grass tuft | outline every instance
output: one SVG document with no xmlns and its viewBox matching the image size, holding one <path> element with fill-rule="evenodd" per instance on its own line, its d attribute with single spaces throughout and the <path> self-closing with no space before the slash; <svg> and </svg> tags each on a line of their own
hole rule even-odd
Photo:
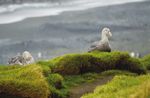
<svg viewBox="0 0 150 98">
<path fill-rule="evenodd" d="M 150 86 L 149 86 L 148 87 L 146 83 L 148 83 L 148 85 L 149 85 L 150 81 L 149 78 L 150 80 L 150 75 L 137 76 L 137 77 L 121 75 L 122 76 L 118 75 L 120 76 L 116 76 L 112 81 L 107 84 L 102 86 L 98 86 L 94 91 L 94 93 L 87 94 L 81 97 L 84 98 L 148 98 L 146 97 L 150 96 L 150 91 L 149 93 Z M 140 89 L 141 88 L 143 89 Z"/>
<path fill-rule="evenodd" d="M 8 67 L 4 66 L 4 67 L 0 69 L 9 69 L 11 70 L 6 70 L 0 71 L 0 93 L 3 93 L 8 94 L 14 96 L 24 97 L 31 98 L 47 98 L 50 92 L 48 88 L 48 85 L 46 81 L 44 76 L 43 75 L 42 68 L 40 66 L 36 65 L 27 65 L 29 66 L 21 67 L 16 67 L 18 68 L 12 66 Z"/>
<path fill-rule="evenodd" d="M 141 60 L 141 61 L 148 71 L 149 69 L 150 71 L 150 55 L 148 55 L 144 56 Z"/>
<path fill-rule="evenodd" d="M 106 53 L 108 52 L 96 52 L 80 54 L 71 54 L 65 55 L 51 60 L 48 62 L 51 62 L 53 66 L 51 68 L 53 73 L 58 73 L 66 75 L 72 75 L 81 74 L 89 72 L 102 72 L 108 70 L 116 69 L 121 70 L 126 70 L 132 72 L 139 73 L 137 74 L 145 73 L 145 70 L 142 63 L 141 63 L 139 59 L 133 58 L 131 58 L 127 52 L 119 52 L 115 51 L 117 52 Z"/>
</svg>

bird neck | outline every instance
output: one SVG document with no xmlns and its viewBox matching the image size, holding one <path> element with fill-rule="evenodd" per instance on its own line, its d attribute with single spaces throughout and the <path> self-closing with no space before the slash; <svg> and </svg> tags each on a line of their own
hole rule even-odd
<svg viewBox="0 0 150 98">
<path fill-rule="evenodd" d="M 105 35 L 107 34 L 102 34 L 101 41 L 109 41 L 107 36 Z"/>
</svg>

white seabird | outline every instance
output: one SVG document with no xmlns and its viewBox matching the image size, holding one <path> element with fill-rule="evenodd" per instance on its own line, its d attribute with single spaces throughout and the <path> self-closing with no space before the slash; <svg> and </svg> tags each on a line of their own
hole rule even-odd
<svg viewBox="0 0 150 98">
<path fill-rule="evenodd" d="M 112 33 L 111 33 L 109 28 L 103 28 L 103 30 L 101 32 L 102 36 L 101 34 L 101 40 L 97 42 L 95 42 L 93 43 L 88 51 L 89 52 L 96 50 L 106 52 L 111 52 L 111 48 L 109 42 L 109 38 L 112 37 Z"/>
<path fill-rule="evenodd" d="M 29 64 L 34 63 L 34 59 L 32 55 L 31 56 L 30 52 L 26 51 L 24 51 L 21 56 L 21 54 L 16 55 L 16 56 L 11 58 L 8 62 L 8 64 L 13 65 L 17 65 L 15 64 L 20 65 L 25 65 Z"/>
</svg>

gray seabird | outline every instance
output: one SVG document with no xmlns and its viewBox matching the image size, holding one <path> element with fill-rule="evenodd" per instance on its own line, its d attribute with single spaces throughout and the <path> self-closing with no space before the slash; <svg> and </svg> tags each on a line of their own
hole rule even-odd
<svg viewBox="0 0 150 98">
<path fill-rule="evenodd" d="M 101 38 L 101 40 L 97 42 L 95 42 L 93 43 L 88 51 L 89 52 L 96 50 L 106 52 L 111 52 L 111 48 L 109 43 L 109 39 L 112 35 L 112 33 L 111 33 L 109 28 L 103 28 L 102 32 L 100 33 L 102 33 Z"/>
<path fill-rule="evenodd" d="M 29 64 L 34 63 L 34 59 L 32 55 L 31 56 L 30 52 L 26 51 L 24 51 L 21 56 L 20 54 L 14 57 L 10 58 L 10 60 L 8 62 L 9 65 L 17 65 L 15 64 L 20 65 L 25 65 Z"/>
</svg>

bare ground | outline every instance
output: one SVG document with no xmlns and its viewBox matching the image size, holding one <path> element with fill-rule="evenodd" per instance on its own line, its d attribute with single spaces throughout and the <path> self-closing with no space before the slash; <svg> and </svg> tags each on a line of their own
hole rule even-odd
<svg viewBox="0 0 150 98">
<path fill-rule="evenodd" d="M 87 93 L 93 92 L 96 87 L 96 86 L 103 85 L 110 81 L 111 79 L 112 81 L 113 76 L 108 76 L 101 78 L 97 79 L 93 82 L 87 83 L 85 83 L 76 87 L 74 87 L 71 89 L 70 90 L 70 94 L 69 98 L 79 98 L 83 95 Z"/>
</svg>

